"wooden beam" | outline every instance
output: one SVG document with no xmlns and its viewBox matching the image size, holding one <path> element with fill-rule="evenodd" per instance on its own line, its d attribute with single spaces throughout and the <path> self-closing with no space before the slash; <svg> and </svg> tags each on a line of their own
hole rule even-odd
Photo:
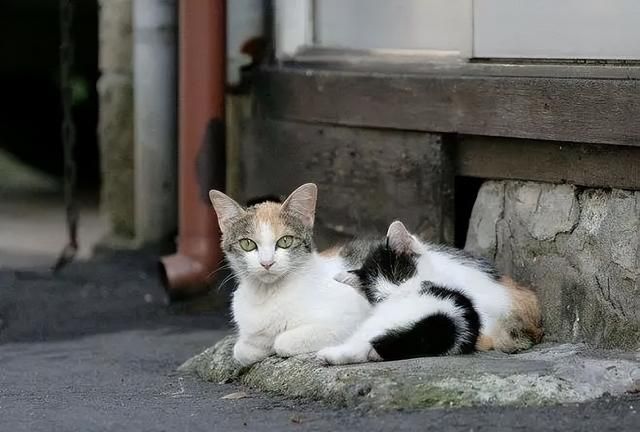
<svg viewBox="0 0 640 432">
<path fill-rule="evenodd" d="M 591 187 L 612 187 L 626 189 L 640 189 L 640 147 L 615 146 L 541 141 L 506 139 L 502 138 L 464 136 L 457 140 L 455 155 L 455 169 L 457 175 L 493 179 L 509 179 L 530 180 L 557 183 L 568 183 Z"/>
<path fill-rule="evenodd" d="M 546 140 L 640 146 L 640 81 L 632 79 L 566 78 L 515 76 L 483 76 L 476 73 L 467 76 L 460 67 L 453 73 L 421 74 L 382 73 L 326 70 L 283 66 L 267 68 L 258 73 L 256 89 L 258 107 L 263 116 L 276 119 L 353 126 Z"/>
</svg>

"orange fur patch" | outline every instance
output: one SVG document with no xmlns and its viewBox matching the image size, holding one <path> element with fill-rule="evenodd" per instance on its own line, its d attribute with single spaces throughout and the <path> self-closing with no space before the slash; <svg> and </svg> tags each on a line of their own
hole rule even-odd
<svg viewBox="0 0 640 432">
<path fill-rule="evenodd" d="M 518 322 L 523 326 L 519 330 L 530 339 L 532 343 L 539 343 L 542 339 L 544 333 L 542 327 L 542 320 L 540 306 L 536 293 L 530 288 L 519 284 L 511 278 L 507 276 L 503 276 L 500 281 L 507 289 L 513 301 L 513 310 Z"/>
<path fill-rule="evenodd" d="M 269 225 L 274 233 L 275 238 L 279 238 L 281 236 L 286 234 L 286 227 L 280 217 L 280 212 L 281 204 L 270 202 L 264 202 L 255 206 L 255 217 L 256 231 L 261 224 Z"/>
<path fill-rule="evenodd" d="M 491 334 L 480 334 L 475 348 L 479 351 L 485 351 L 493 349 L 503 352 L 511 353 L 530 348 L 534 344 L 541 342 L 543 335 L 541 312 L 538 299 L 534 290 L 519 284 L 509 277 L 503 276 L 499 281 L 511 298 L 512 305 L 510 314 L 502 318 Z"/>
<path fill-rule="evenodd" d="M 477 340 L 476 345 L 476 350 L 481 351 L 488 351 L 494 349 L 494 341 L 492 337 L 485 335 L 480 335 Z"/>
</svg>

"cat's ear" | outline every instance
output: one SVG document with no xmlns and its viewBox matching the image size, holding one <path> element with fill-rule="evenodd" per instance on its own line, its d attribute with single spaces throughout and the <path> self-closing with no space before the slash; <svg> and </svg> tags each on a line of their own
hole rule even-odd
<svg viewBox="0 0 640 432">
<path fill-rule="evenodd" d="M 344 271 L 334 276 L 334 280 L 341 283 L 351 286 L 355 288 L 360 288 L 360 279 L 356 273 L 356 271 Z"/>
<path fill-rule="evenodd" d="M 281 211 L 286 212 L 300 219 L 305 226 L 312 229 L 314 223 L 317 195 L 317 186 L 312 183 L 307 183 L 299 187 L 291 193 L 281 206 Z"/>
<path fill-rule="evenodd" d="M 389 227 L 387 233 L 387 246 L 396 253 L 405 254 L 412 254 L 418 252 L 417 243 L 415 239 L 401 221 L 394 221 Z"/>
<path fill-rule="evenodd" d="M 222 192 L 215 190 L 211 190 L 209 193 L 209 197 L 217 215 L 220 228 L 224 234 L 230 227 L 230 222 L 235 219 L 245 214 L 245 210 L 234 200 Z"/>
</svg>

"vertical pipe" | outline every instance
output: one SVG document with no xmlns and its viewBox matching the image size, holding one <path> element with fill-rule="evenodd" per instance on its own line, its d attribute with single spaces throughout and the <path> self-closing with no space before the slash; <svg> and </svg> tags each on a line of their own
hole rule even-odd
<svg viewBox="0 0 640 432">
<path fill-rule="evenodd" d="M 177 204 L 176 124 L 177 120 L 176 105 L 176 0 L 134 0 L 133 8 L 134 50 L 134 123 L 135 222 L 135 234 L 137 242 L 142 245 L 162 241 L 175 232 L 177 215 Z"/>
<path fill-rule="evenodd" d="M 206 289 L 208 277 L 217 267 L 223 258 L 219 247 L 219 232 L 216 216 L 208 199 L 208 191 L 213 188 L 223 189 L 225 174 L 225 137 L 224 133 L 225 83 L 226 6 L 224 0 L 181 0 L 179 10 L 180 22 L 179 135 L 179 233 L 177 254 L 162 259 L 166 284 L 170 294 L 173 298 L 201 292 Z"/>
</svg>

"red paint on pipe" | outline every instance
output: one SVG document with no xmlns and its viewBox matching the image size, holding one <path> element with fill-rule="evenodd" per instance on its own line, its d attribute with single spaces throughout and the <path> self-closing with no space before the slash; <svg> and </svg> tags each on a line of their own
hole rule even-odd
<svg viewBox="0 0 640 432">
<path fill-rule="evenodd" d="M 187 296 L 205 291 L 209 277 L 220 265 L 222 258 L 217 218 L 207 197 L 208 189 L 213 187 L 222 188 L 224 184 L 213 184 L 217 178 L 220 183 L 224 180 L 224 127 L 214 127 L 220 132 L 211 138 L 211 125 L 224 125 L 226 52 L 226 6 L 224 0 L 180 0 L 179 5 L 180 32 L 179 41 L 180 57 L 179 78 L 179 227 L 178 250 L 175 255 L 162 258 L 166 286 L 171 298 Z M 212 156 L 222 159 L 216 161 Z"/>
</svg>

